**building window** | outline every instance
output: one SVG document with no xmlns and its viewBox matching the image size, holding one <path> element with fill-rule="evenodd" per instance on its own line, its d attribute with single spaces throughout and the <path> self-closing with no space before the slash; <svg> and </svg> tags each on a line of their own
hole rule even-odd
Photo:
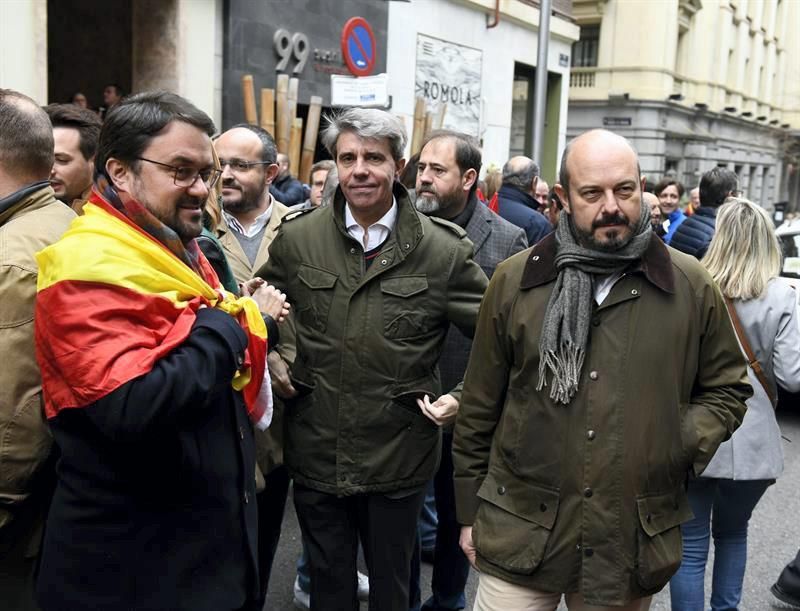
<svg viewBox="0 0 800 611">
<path fill-rule="evenodd" d="M 598 57 L 599 37 L 600 25 L 581 26 L 579 40 L 573 44 L 572 53 L 572 67 L 594 67 L 598 65 Z"/>
</svg>

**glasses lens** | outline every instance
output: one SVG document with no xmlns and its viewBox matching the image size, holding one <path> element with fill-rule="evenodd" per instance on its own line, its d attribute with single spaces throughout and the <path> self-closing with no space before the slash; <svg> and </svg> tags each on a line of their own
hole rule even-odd
<svg viewBox="0 0 800 611">
<path fill-rule="evenodd" d="M 194 169 L 186 167 L 175 168 L 175 185 L 183 187 L 187 187 L 192 185 L 196 179 L 197 173 Z"/>
</svg>

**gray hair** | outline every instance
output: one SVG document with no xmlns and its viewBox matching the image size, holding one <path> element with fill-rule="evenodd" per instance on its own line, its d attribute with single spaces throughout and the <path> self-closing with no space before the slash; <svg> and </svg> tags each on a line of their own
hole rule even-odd
<svg viewBox="0 0 800 611">
<path fill-rule="evenodd" d="M 387 139 L 395 161 L 402 159 L 407 141 L 406 131 L 401 119 L 383 110 L 367 108 L 349 108 L 338 114 L 327 117 L 329 124 L 323 131 L 321 139 L 323 144 L 335 160 L 336 156 L 336 145 L 341 132 L 351 132 L 363 139 L 379 140 Z"/>
<path fill-rule="evenodd" d="M 512 163 L 516 158 L 512 158 L 504 164 L 502 172 L 502 184 L 514 186 L 521 189 L 526 190 L 530 189 L 534 178 L 539 177 L 539 167 L 534 161 L 530 160 L 526 163 Z"/>
</svg>

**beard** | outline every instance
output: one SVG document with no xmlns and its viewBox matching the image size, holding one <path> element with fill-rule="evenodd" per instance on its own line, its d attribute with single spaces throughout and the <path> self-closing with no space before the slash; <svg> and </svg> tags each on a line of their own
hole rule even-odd
<svg viewBox="0 0 800 611">
<path fill-rule="evenodd" d="M 167 227 L 176 233 L 182 243 L 187 244 L 200 235 L 203 228 L 205 198 L 194 197 L 185 193 L 175 201 L 169 210 L 164 210 L 157 206 L 151 205 L 144 196 L 143 182 L 138 177 L 135 181 L 135 191 L 131 193 L 135 200 L 144 207 L 157 219 Z"/>
<path fill-rule="evenodd" d="M 417 188 L 416 195 L 415 206 L 418 211 L 424 214 L 449 218 L 456 215 L 448 213 L 461 203 L 461 192 L 457 191 L 444 194 L 439 193 L 435 188 L 431 186 Z M 423 194 L 429 194 L 431 197 L 423 197 Z"/>
<path fill-rule="evenodd" d="M 627 216 L 620 212 L 615 214 L 605 215 L 593 221 L 591 227 L 588 231 L 576 225 L 570 216 L 570 222 L 576 236 L 578 243 L 590 249 L 606 252 L 614 252 L 624 247 L 632 238 L 635 232 L 635 227 Z M 607 232 L 604 240 L 598 240 L 593 233 L 596 229 L 610 225 L 624 225 L 630 230 L 625 236 L 621 229 L 613 231 Z"/>
<path fill-rule="evenodd" d="M 239 200 L 228 200 L 223 197 L 223 206 L 226 211 L 235 215 L 251 211 L 259 207 L 262 193 L 261 192 L 255 193 L 237 184 L 233 181 L 225 181 L 222 188 L 238 189 L 241 195 Z"/>
</svg>

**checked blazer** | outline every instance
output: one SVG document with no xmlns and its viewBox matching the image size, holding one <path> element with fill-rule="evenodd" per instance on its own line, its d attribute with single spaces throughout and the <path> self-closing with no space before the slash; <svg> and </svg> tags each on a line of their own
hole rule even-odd
<svg viewBox="0 0 800 611">
<path fill-rule="evenodd" d="M 497 265 L 504 260 L 528 247 L 526 235 L 523 230 L 493 212 L 484 204 L 478 202 L 470 219 L 464 228 L 473 244 L 474 250 L 474 259 L 490 279 Z M 451 325 L 446 338 L 439 364 L 443 391 L 447 392 L 461 382 L 468 362 L 472 342 L 471 338 L 467 338 L 459 329 Z"/>
</svg>

